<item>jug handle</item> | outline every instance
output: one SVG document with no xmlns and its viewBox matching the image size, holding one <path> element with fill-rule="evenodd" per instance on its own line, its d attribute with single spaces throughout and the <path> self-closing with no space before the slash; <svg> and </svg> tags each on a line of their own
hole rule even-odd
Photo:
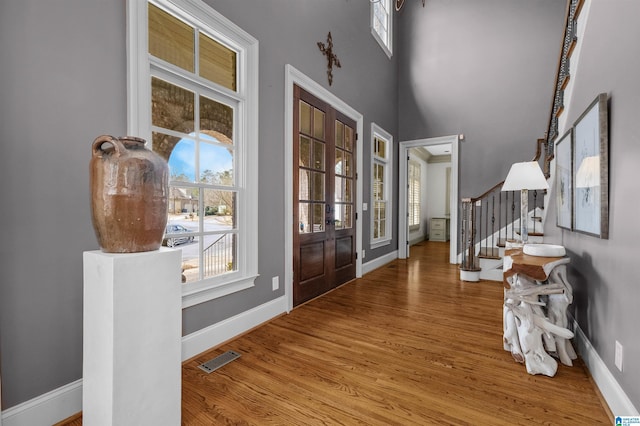
<svg viewBox="0 0 640 426">
<path fill-rule="evenodd" d="M 104 151 L 101 147 L 103 143 L 107 142 L 112 144 L 114 148 L 116 157 L 119 157 L 126 149 L 125 147 L 119 139 L 110 135 L 102 135 L 95 139 L 92 145 L 92 152 L 94 157 L 102 158 Z"/>
</svg>

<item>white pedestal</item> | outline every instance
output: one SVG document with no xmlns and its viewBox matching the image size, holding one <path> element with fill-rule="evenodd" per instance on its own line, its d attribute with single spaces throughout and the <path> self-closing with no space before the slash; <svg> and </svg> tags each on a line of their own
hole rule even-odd
<svg viewBox="0 0 640 426">
<path fill-rule="evenodd" d="M 112 254 L 99 251 L 84 252 L 83 411 L 84 426 L 105 425 L 181 425 L 181 250 L 162 248 L 157 251 L 127 254 Z"/>
</svg>

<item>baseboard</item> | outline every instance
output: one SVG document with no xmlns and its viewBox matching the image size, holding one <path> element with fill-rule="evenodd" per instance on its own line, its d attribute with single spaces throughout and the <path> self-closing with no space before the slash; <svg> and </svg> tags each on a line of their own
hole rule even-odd
<svg viewBox="0 0 640 426">
<path fill-rule="evenodd" d="M 409 246 L 414 245 L 422 242 L 427 240 L 427 236 L 425 235 L 419 235 L 419 236 L 414 238 L 409 241 Z"/>
<path fill-rule="evenodd" d="M 39 396 L 23 403 L 2 411 L 2 426 L 26 426 L 51 425 L 65 419 L 82 410 L 82 378 L 76 381 Z"/>
<path fill-rule="evenodd" d="M 398 252 L 396 249 L 395 251 L 388 253 L 362 265 L 363 271 L 363 275 L 368 273 L 388 263 L 389 263 L 398 258 Z"/>
<path fill-rule="evenodd" d="M 45 394 L 3 411 L 0 418 L 2 426 L 30 426 L 51 425 L 66 419 L 82 410 L 82 378 Z M 186 336 L 182 337 L 182 361 L 186 360 L 213 347 L 217 346 L 281 314 L 286 312 L 286 298 L 283 296 L 276 299 Z"/>
<path fill-rule="evenodd" d="M 640 416 L 639 412 L 633 404 L 590 342 L 575 320 L 574 321 L 574 331 L 578 352 L 585 363 L 592 377 L 614 416 Z"/>
<path fill-rule="evenodd" d="M 190 334 L 183 337 L 182 350 L 182 357 L 183 361 L 193 357 L 211 348 L 219 345 L 245 332 L 250 330 L 267 321 L 286 312 L 287 308 L 286 296 L 282 296 L 259 306 Z"/>
</svg>

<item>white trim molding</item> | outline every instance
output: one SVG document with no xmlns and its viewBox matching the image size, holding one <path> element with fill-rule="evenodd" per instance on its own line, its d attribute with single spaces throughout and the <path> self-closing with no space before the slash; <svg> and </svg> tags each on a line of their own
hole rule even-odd
<svg viewBox="0 0 640 426">
<path fill-rule="evenodd" d="M 1 416 L 3 426 L 21 426 L 50 425 L 63 420 L 81 411 L 82 409 L 82 378 L 73 382 L 63 386 L 6 410 L 2 411 Z"/>
<path fill-rule="evenodd" d="M 581 329 L 577 322 L 573 320 L 577 350 L 587 367 L 594 381 L 607 403 L 611 411 L 614 416 L 639 416 L 640 414 L 624 391 Z"/>
<path fill-rule="evenodd" d="M 78 380 L 1 412 L 2 426 L 23 426 L 46 425 L 54 424 L 70 417 L 82 410 L 82 378 Z M 182 358 L 183 362 L 197 355 L 222 344 L 286 312 L 287 305 L 285 297 L 283 296 L 242 313 L 185 336 L 182 339 Z"/>
<path fill-rule="evenodd" d="M 391 252 L 370 261 L 364 264 L 363 265 L 363 273 L 366 274 L 387 264 L 397 259 L 398 257 L 398 251 L 396 250 Z"/>
<path fill-rule="evenodd" d="M 214 324 L 183 337 L 182 342 L 182 358 L 183 362 L 197 355 L 232 339 L 286 312 L 287 306 L 285 296 L 280 297 L 270 301 L 232 317 Z"/>
<path fill-rule="evenodd" d="M 285 296 L 288 301 L 288 313 L 293 307 L 293 93 L 294 85 L 298 85 L 306 91 L 328 103 L 334 108 L 355 121 L 360 143 L 356 152 L 356 171 L 358 178 L 356 182 L 356 253 L 362 253 L 362 239 L 363 167 L 363 115 L 351 107 L 335 95 L 288 63 L 285 67 L 284 125 L 285 145 L 284 157 L 285 161 L 284 169 L 285 209 L 285 228 L 284 232 L 285 238 L 285 269 L 284 278 Z M 356 277 L 362 277 L 362 254 L 356 259 Z"/>
<path fill-rule="evenodd" d="M 399 191 L 398 220 L 398 257 L 405 260 L 409 254 L 408 244 L 409 240 L 407 221 L 408 194 L 407 185 L 408 157 L 410 148 L 422 146 L 447 144 L 451 143 L 451 174 L 450 205 L 450 263 L 454 264 L 458 263 L 458 220 L 459 186 L 458 182 L 459 174 L 459 145 L 461 141 L 458 135 L 446 136 L 424 139 L 405 141 L 399 142 L 399 181 L 398 185 Z"/>
</svg>

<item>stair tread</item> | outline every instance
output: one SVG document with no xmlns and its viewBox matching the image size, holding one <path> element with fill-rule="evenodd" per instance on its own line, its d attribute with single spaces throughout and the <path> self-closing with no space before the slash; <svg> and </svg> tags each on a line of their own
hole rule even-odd
<svg viewBox="0 0 640 426">
<path fill-rule="evenodd" d="M 492 259 L 501 259 L 500 252 L 498 247 L 493 247 L 495 248 L 481 248 L 479 253 L 478 256 L 479 258 Z"/>
</svg>

